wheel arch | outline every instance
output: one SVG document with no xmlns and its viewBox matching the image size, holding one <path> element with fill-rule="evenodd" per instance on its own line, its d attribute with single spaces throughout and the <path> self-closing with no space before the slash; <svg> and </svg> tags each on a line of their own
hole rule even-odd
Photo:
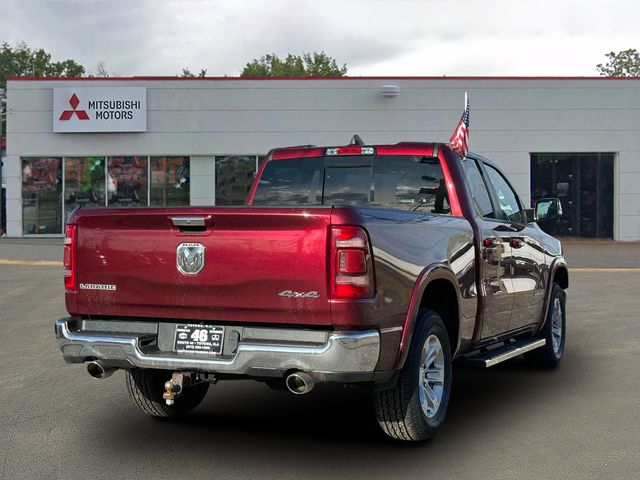
<svg viewBox="0 0 640 480">
<path fill-rule="evenodd" d="M 460 293 L 456 276 L 446 264 L 435 264 L 423 269 L 415 284 L 406 317 L 396 362 L 395 369 L 400 369 L 404 366 L 418 318 L 420 310 L 427 308 L 436 311 L 442 318 L 450 338 L 452 358 L 460 346 Z"/>
<path fill-rule="evenodd" d="M 562 264 L 557 266 L 557 267 L 553 273 L 551 283 L 559 283 L 560 287 L 566 290 L 569 286 L 568 268 L 567 268 L 566 264 Z"/>
<path fill-rule="evenodd" d="M 549 274 L 545 292 L 545 296 L 544 305 L 538 327 L 537 332 L 541 331 L 545 324 L 548 310 L 553 289 L 553 285 L 556 283 L 564 290 L 568 289 L 569 284 L 568 267 L 563 257 L 556 257 L 549 268 Z"/>
</svg>

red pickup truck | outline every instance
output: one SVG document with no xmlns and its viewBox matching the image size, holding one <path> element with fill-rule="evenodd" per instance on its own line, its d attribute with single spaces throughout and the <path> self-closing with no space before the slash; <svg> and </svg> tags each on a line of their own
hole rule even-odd
<svg viewBox="0 0 640 480">
<path fill-rule="evenodd" d="M 229 378 L 251 378 L 296 394 L 306 394 L 319 382 L 349 383 L 371 388 L 380 427 L 392 438 L 417 441 L 432 437 L 443 424 L 450 393 L 453 359 L 487 367 L 522 354 L 540 367 L 554 367 L 563 355 L 565 339 L 565 291 L 568 286 L 568 273 L 559 242 L 542 231 L 537 223 L 554 221 L 561 213 L 558 199 L 544 199 L 527 211 L 506 178 L 490 160 L 470 153 L 463 161 L 446 143 L 401 143 L 393 145 L 350 145 L 339 147 L 296 147 L 272 150 L 251 187 L 245 207 L 218 207 L 77 209 L 68 220 L 64 249 L 65 293 L 68 316 L 54 323 L 59 346 L 67 363 L 86 363 L 91 377 L 106 378 L 119 368 L 125 371 L 129 393 L 142 412 L 161 417 L 183 414 L 200 404 L 210 385 Z"/>
</svg>

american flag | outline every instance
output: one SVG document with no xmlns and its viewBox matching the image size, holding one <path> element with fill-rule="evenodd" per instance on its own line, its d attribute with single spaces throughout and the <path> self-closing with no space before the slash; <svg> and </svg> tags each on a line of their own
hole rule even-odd
<svg viewBox="0 0 640 480">
<path fill-rule="evenodd" d="M 465 109 L 459 122 L 453 134 L 450 139 L 450 143 L 455 151 L 459 153 L 463 159 L 466 157 L 468 151 L 469 133 L 469 104 L 467 95 L 465 92 Z"/>
</svg>

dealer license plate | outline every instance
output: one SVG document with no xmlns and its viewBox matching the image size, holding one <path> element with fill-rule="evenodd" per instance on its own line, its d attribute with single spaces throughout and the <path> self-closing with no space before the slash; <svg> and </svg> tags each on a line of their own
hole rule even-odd
<svg viewBox="0 0 640 480">
<path fill-rule="evenodd" d="M 175 340 L 175 352 L 181 353 L 221 354 L 224 336 L 224 327 L 217 326 L 190 324 L 178 324 L 176 327 Z"/>
</svg>

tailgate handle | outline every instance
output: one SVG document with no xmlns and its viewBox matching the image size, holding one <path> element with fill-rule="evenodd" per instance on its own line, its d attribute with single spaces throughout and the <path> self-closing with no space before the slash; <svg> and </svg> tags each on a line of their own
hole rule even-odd
<svg viewBox="0 0 640 480">
<path fill-rule="evenodd" d="M 170 217 L 173 225 L 180 228 L 182 230 L 204 230 L 206 226 L 211 225 L 211 217 L 209 214 L 208 216 L 190 217 L 185 216 L 175 217 Z"/>
</svg>

